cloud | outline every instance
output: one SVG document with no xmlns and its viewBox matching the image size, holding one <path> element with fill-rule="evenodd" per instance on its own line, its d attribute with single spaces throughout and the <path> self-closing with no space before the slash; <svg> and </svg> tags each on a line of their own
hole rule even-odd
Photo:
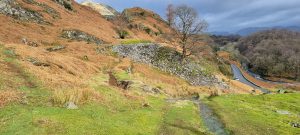
<svg viewBox="0 0 300 135">
<path fill-rule="evenodd" d="M 128 8 L 137 6 L 149 9 L 154 11 L 158 13 L 164 18 L 165 10 L 166 6 L 171 3 L 175 5 L 184 4 L 191 6 L 199 11 L 201 17 L 205 19 L 209 24 L 209 31 L 228 31 L 230 32 L 238 30 L 242 28 L 251 27 L 262 27 L 279 26 L 300 25 L 300 0 L 95 0 L 93 1 L 104 3 L 109 5 L 121 11 L 125 8 Z M 82 2 L 82 0 L 77 0 L 78 2 Z"/>
</svg>

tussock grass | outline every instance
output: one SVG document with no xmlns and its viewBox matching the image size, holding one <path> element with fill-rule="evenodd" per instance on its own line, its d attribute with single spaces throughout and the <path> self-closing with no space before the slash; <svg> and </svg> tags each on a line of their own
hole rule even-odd
<svg viewBox="0 0 300 135">
<path fill-rule="evenodd" d="M 121 41 L 121 44 L 127 45 L 128 44 L 133 44 L 146 43 L 150 43 L 152 42 L 148 40 L 136 39 L 126 39 L 128 40 Z"/>
<path fill-rule="evenodd" d="M 68 102 L 74 102 L 76 104 L 82 104 L 87 103 L 87 102 L 92 100 L 96 95 L 99 97 L 99 94 L 92 90 L 87 88 L 82 88 L 84 89 L 77 89 L 59 90 L 55 90 L 53 93 L 52 100 L 53 104 L 58 105 L 63 105 Z"/>
<path fill-rule="evenodd" d="M 24 95 L 20 92 L 11 90 L 6 90 L 8 91 L 0 91 L 0 108 L 3 107 L 8 104 L 12 102 L 16 102 L 21 100 L 22 99 L 22 95 Z"/>
</svg>

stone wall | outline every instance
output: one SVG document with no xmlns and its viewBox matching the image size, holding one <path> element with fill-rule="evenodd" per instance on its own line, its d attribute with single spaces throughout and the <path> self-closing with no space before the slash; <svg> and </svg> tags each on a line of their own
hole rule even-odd
<svg viewBox="0 0 300 135">
<path fill-rule="evenodd" d="M 175 50 L 167 47 L 163 47 L 157 44 L 153 44 L 152 43 L 148 44 L 144 44 L 126 45 L 122 45 L 114 46 L 112 50 L 120 56 L 123 57 L 128 57 L 137 62 L 140 62 L 148 64 L 157 68 L 163 71 L 170 73 L 186 80 L 191 84 L 194 85 L 204 85 L 208 86 L 217 85 L 222 85 L 222 82 L 220 82 L 212 75 L 206 74 L 202 66 L 197 63 L 197 62 L 190 59 L 188 59 L 181 61 L 181 54 Z"/>
</svg>

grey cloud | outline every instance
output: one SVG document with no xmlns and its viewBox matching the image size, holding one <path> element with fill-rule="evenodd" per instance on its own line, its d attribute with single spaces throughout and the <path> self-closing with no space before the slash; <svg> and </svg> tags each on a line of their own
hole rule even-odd
<svg viewBox="0 0 300 135">
<path fill-rule="evenodd" d="M 199 11 L 201 17 L 208 21 L 209 25 L 210 25 L 209 30 L 212 31 L 235 31 L 242 28 L 249 27 L 254 27 L 258 26 L 262 27 L 269 26 L 279 26 L 300 25 L 300 0 L 93 0 L 95 1 L 107 4 L 112 6 L 121 11 L 125 8 L 133 7 L 138 6 L 152 10 L 159 13 L 164 18 L 165 8 L 166 6 L 171 3 L 175 5 L 186 4 L 193 7 Z M 79 3 L 83 0 L 78 0 Z"/>
</svg>

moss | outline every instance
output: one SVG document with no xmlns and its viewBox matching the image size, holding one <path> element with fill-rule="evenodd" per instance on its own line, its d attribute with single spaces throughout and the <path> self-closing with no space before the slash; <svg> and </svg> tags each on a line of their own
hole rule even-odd
<svg viewBox="0 0 300 135">
<path fill-rule="evenodd" d="M 152 32 L 152 30 L 150 28 L 146 27 L 144 27 L 144 31 L 148 34 L 150 35 Z"/>
<path fill-rule="evenodd" d="M 129 35 L 128 31 L 124 30 L 117 30 L 117 32 L 119 36 L 119 38 L 124 39 Z"/>
<path fill-rule="evenodd" d="M 150 43 L 152 42 L 148 40 L 136 39 L 127 39 L 129 40 L 125 40 L 120 43 L 124 45 L 129 44 L 135 44 L 146 43 Z"/>
<path fill-rule="evenodd" d="M 154 59 L 158 61 L 161 60 L 168 60 L 169 62 L 173 62 L 171 61 L 178 63 L 179 59 L 177 59 L 182 57 L 181 53 L 177 52 L 175 49 L 167 47 L 160 47 Z"/>
</svg>

